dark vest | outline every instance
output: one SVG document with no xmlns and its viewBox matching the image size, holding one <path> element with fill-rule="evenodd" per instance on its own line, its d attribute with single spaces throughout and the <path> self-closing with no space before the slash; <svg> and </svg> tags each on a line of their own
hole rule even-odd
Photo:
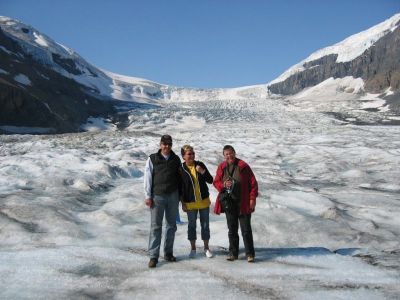
<svg viewBox="0 0 400 300">
<path fill-rule="evenodd" d="M 179 157 L 172 151 L 171 151 L 169 159 L 167 160 L 163 157 L 160 149 L 158 152 L 150 155 L 150 158 L 153 165 L 153 170 L 152 179 L 153 177 L 152 186 L 152 193 L 155 195 L 159 195 L 168 194 L 173 192 L 179 189 L 180 185 L 180 169 L 181 163 Z"/>
</svg>

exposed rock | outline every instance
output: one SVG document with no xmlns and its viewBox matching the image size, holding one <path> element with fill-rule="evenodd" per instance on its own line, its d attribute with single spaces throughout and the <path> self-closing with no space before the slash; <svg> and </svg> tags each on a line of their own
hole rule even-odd
<svg viewBox="0 0 400 300">
<path fill-rule="evenodd" d="M 61 57 L 60 56 L 60 55 L 53 53 L 52 55 L 53 59 L 58 65 L 62 67 L 71 74 L 78 75 L 82 74 L 82 73 L 76 66 L 74 61 L 70 59 L 65 59 Z"/>
</svg>

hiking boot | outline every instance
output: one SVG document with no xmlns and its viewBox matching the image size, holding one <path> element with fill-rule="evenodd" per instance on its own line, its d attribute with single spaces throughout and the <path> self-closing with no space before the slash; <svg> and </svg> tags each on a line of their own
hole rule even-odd
<svg viewBox="0 0 400 300">
<path fill-rule="evenodd" d="M 238 259 L 238 258 L 237 254 L 236 256 L 232 254 L 229 254 L 226 259 L 229 261 L 233 261 Z"/>
<path fill-rule="evenodd" d="M 173 254 L 167 254 L 164 256 L 164 260 L 171 262 L 176 262 L 176 258 L 177 257 L 173 256 Z"/>
<path fill-rule="evenodd" d="M 255 261 L 255 257 L 251 255 L 250 254 L 247 258 L 247 261 L 250 263 L 254 263 Z"/>
<path fill-rule="evenodd" d="M 207 248 L 204 252 L 206 257 L 208 258 L 212 258 L 213 256 L 212 252 L 208 249 Z"/>
<path fill-rule="evenodd" d="M 148 264 L 148 267 L 151 268 L 155 268 L 158 262 L 158 259 L 154 258 L 151 258 Z"/>
</svg>

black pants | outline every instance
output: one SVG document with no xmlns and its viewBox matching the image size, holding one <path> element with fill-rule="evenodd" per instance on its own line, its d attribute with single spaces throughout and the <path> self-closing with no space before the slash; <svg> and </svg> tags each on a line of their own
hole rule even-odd
<svg viewBox="0 0 400 300">
<path fill-rule="evenodd" d="M 245 215 L 241 215 L 237 212 L 231 213 L 225 212 L 227 223 L 228 228 L 229 248 L 230 253 L 237 257 L 239 253 L 239 242 L 238 227 L 240 223 L 240 227 L 245 248 L 246 256 L 253 256 L 255 255 L 253 239 L 251 224 L 251 214 Z"/>
</svg>

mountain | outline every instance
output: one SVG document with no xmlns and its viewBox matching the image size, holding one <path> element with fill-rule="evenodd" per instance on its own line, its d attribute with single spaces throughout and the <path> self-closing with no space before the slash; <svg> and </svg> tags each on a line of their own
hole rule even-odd
<svg viewBox="0 0 400 300">
<path fill-rule="evenodd" d="M 367 93 L 380 94 L 379 96 L 384 99 L 396 99 L 400 98 L 400 22 L 400 14 L 397 14 L 389 19 L 369 29 L 354 35 L 334 45 L 317 51 L 304 60 L 290 68 L 277 78 L 268 84 L 268 88 L 271 93 L 286 96 L 295 95 L 307 89 L 318 85 L 329 79 L 339 79 L 350 77 L 357 79 L 362 79 L 362 87 L 356 91 L 358 94 Z M 352 93 L 355 89 L 346 91 Z"/>
<path fill-rule="evenodd" d="M 391 18 L 365 31 L 350 37 L 341 42 L 313 53 L 306 59 L 292 67 L 268 84 L 226 89 L 206 89 L 177 87 L 161 84 L 144 79 L 120 75 L 100 69 L 90 64 L 71 49 L 59 44 L 30 26 L 8 17 L 0 17 L 0 108 L 0 132 L 73 132 L 83 130 L 82 125 L 91 117 L 102 117 L 117 124 L 121 121 L 120 106 L 160 105 L 168 101 L 190 101 L 264 98 L 315 98 L 321 90 L 330 90 L 335 98 L 360 99 L 372 93 L 379 94 L 379 99 L 385 99 L 394 110 L 398 108 L 400 84 L 400 33 L 399 25 L 400 13 Z"/>
<path fill-rule="evenodd" d="M 16 132 L 24 131 L 41 133 L 48 132 L 72 132 L 82 130 L 81 126 L 90 117 L 103 117 L 117 123 L 120 116 L 116 107 L 129 101 L 129 105 L 158 104 L 170 100 L 188 101 L 193 100 L 242 98 L 253 97 L 266 97 L 266 87 L 248 87 L 233 89 L 203 89 L 174 87 L 157 83 L 144 79 L 124 76 L 101 70 L 86 61 L 71 49 L 59 44 L 30 26 L 8 17 L 0 17 L 0 108 L 0 130 Z"/>
</svg>

